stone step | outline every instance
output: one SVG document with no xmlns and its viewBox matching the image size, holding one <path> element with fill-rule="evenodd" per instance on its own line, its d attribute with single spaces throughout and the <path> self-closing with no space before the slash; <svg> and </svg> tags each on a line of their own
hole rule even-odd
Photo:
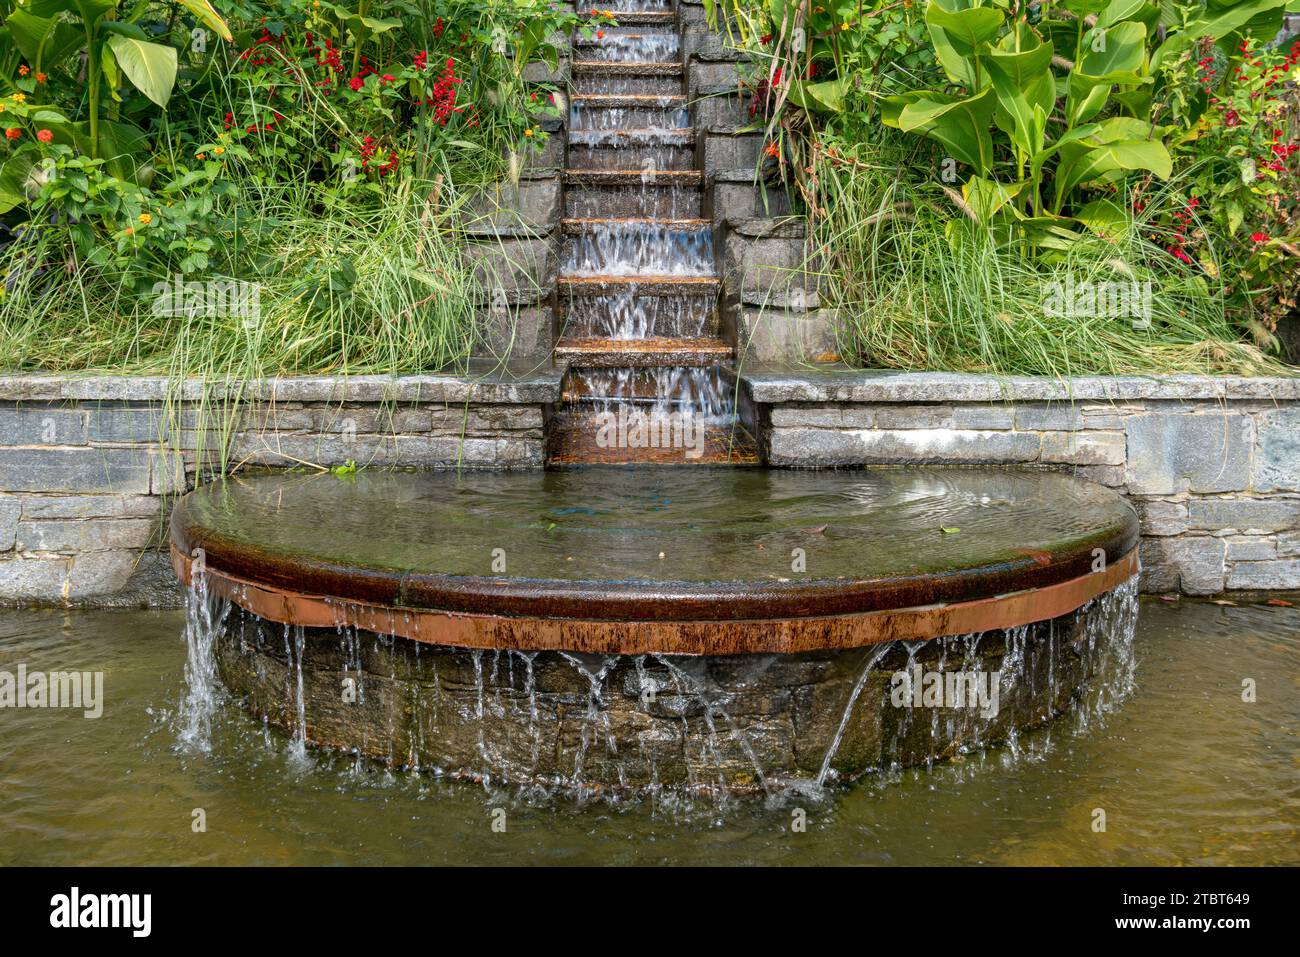
<svg viewBox="0 0 1300 957">
<path fill-rule="evenodd" d="M 687 106 L 687 97 L 683 94 L 576 94 L 571 97 L 571 103 L 591 108 L 617 108 L 628 109 L 638 107 L 680 108 Z"/>
<path fill-rule="evenodd" d="M 583 409 L 559 411 L 552 420 L 547 464 L 554 466 L 597 464 L 616 465 L 654 464 L 665 465 L 758 465 L 760 461 L 756 440 L 742 425 L 704 425 L 703 443 L 695 449 L 673 447 L 670 440 L 667 447 L 629 447 L 617 441 L 617 429 L 614 435 L 616 441 L 611 442 L 607 415 Z"/>
<path fill-rule="evenodd" d="M 628 291 L 621 294 L 580 296 L 560 300 L 558 315 L 561 334 L 574 339 L 595 338 L 649 338 L 656 337 L 703 338 L 719 336 L 720 317 L 716 295 L 644 296 Z"/>
<path fill-rule="evenodd" d="M 729 344 L 718 338 L 695 338 L 614 339 L 602 338 L 577 339 L 565 338 L 557 342 L 555 352 L 557 359 L 567 360 L 572 367 L 595 368 L 638 368 L 703 367 L 712 366 L 731 359 L 735 352 Z"/>
<path fill-rule="evenodd" d="M 698 408 L 717 405 L 719 397 L 729 411 L 735 390 L 734 372 L 722 366 L 711 369 L 571 369 L 563 379 L 562 400 L 567 403 L 600 404 L 626 402 L 640 405 L 691 406 Z"/>
<path fill-rule="evenodd" d="M 607 13 L 614 18 L 617 26 L 640 25 L 649 25 L 676 28 L 676 14 L 674 10 L 658 11 L 621 11 L 602 8 L 602 13 Z M 589 13 L 584 12 L 579 15 L 586 19 L 592 19 Z"/>
<path fill-rule="evenodd" d="M 566 185 L 592 185 L 633 187 L 654 186 L 699 187 L 702 182 L 702 172 L 698 170 L 588 169 L 580 169 L 573 168 L 565 170 L 564 179 Z"/>
<path fill-rule="evenodd" d="M 611 72 L 576 74 L 573 78 L 573 90 L 576 95 L 642 95 L 663 96 L 679 94 L 683 88 L 680 76 L 661 74 L 635 75 Z"/>
<path fill-rule="evenodd" d="M 635 217 L 611 218 L 594 217 L 596 218 L 567 218 L 562 220 L 561 226 L 564 235 L 581 235 L 613 226 L 635 226 L 658 227 L 677 232 L 693 232 L 709 230 L 713 225 L 711 220 L 699 218 L 688 218 L 682 219 Z"/>
<path fill-rule="evenodd" d="M 648 184 L 619 182 L 590 184 L 580 183 L 569 185 L 565 191 L 564 204 L 564 216 L 571 218 L 611 217 L 700 218 L 703 212 L 702 192 L 698 186 L 684 186 L 661 182 Z"/>
<path fill-rule="evenodd" d="M 651 276 L 645 275 L 632 277 L 616 276 L 573 276 L 561 275 L 557 281 L 560 295 L 570 297 L 615 295 L 629 293 L 641 296 L 716 296 L 720 287 L 720 279 L 715 276 L 709 277 Z"/>
<path fill-rule="evenodd" d="M 569 133 L 569 148 L 580 147 L 587 149 L 607 149 L 615 151 L 628 149 L 661 146 L 693 147 L 696 140 L 695 130 L 688 126 L 679 127 L 659 128 L 650 127 L 602 130 L 574 130 Z M 580 169 L 582 164 L 570 164 Z"/>
<path fill-rule="evenodd" d="M 620 62 L 633 62 L 656 61 L 664 62 L 681 61 L 681 40 L 675 31 L 645 31 L 633 28 L 608 28 L 601 31 L 602 36 L 585 37 L 580 33 L 575 33 L 572 44 L 579 57 L 585 61 Z"/>
<path fill-rule="evenodd" d="M 571 96 L 570 131 L 607 130 L 625 130 L 641 128 L 677 129 L 691 126 L 686 96 L 681 94 L 634 93 L 576 93 Z"/>
<path fill-rule="evenodd" d="M 694 130 L 688 127 L 672 129 L 640 129 L 576 131 L 570 134 L 567 164 L 576 169 L 642 169 L 687 170 L 695 168 Z"/>
<path fill-rule="evenodd" d="M 679 61 L 621 61 L 599 60 L 575 60 L 570 64 L 573 76 L 584 76 L 681 77 L 683 73 L 683 64 Z"/>
<path fill-rule="evenodd" d="M 562 241 L 560 268 L 562 274 L 573 276 L 639 276 L 644 274 L 682 276 L 716 276 L 716 266 L 711 230 L 676 230 L 670 225 L 674 220 L 613 219 L 575 235 L 566 235 Z"/>
</svg>

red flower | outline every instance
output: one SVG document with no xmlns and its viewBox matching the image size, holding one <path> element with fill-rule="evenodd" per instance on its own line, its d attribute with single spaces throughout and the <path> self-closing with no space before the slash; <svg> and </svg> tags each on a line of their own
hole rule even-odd
<svg viewBox="0 0 1300 957">
<path fill-rule="evenodd" d="M 1268 235 L 1264 232 L 1256 231 L 1250 237 L 1253 242 L 1257 244 L 1261 244 L 1267 242 L 1269 239 Z"/>
<path fill-rule="evenodd" d="M 38 140 L 44 143 L 50 143 L 53 139 L 53 134 L 51 130 L 43 129 L 37 132 L 36 136 Z"/>
<path fill-rule="evenodd" d="M 362 89 L 364 82 L 360 76 L 354 76 L 349 82 L 350 88 L 354 91 L 358 91 Z"/>
<path fill-rule="evenodd" d="M 23 134 L 20 128 L 8 128 L 5 132 L 6 137 L 10 140 L 16 140 Z"/>
</svg>

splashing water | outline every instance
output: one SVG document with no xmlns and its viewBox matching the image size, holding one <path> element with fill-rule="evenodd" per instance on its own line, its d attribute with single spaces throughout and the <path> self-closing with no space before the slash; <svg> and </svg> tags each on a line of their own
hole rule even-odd
<svg viewBox="0 0 1300 957">
<path fill-rule="evenodd" d="M 200 563 L 195 562 L 190 588 L 186 591 L 186 622 L 184 632 L 186 655 L 184 670 L 186 690 L 179 709 L 180 728 L 178 738 L 183 747 L 206 752 L 211 748 L 211 726 L 217 703 L 218 689 L 215 653 L 215 642 L 224 625 L 231 604 L 224 597 L 210 595 L 207 577 Z"/>
</svg>

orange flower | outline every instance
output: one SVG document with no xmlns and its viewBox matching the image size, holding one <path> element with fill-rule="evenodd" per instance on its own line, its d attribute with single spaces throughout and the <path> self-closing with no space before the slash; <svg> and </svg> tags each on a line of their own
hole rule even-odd
<svg viewBox="0 0 1300 957">
<path fill-rule="evenodd" d="M 770 157 L 778 157 L 780 154 L 780 149 L 775 142 L 770 142 L 765 148 L 766 155 Z"/>
<path fill-rule="evenodd" d="M 8 128 L 5 132 L 6 137 L 10 140 L 16 140 L 23 134 L 20 128 Z"/>
<path fill-rule="evenodd" d="M 139 215 L 138 220 L 142 225 L 148 225 L 152 220 L 152 215 L 146 212 Z"/>
<path fill-rule="evenodd" d="M 47 80 L 47 75 L 41 71 L 36 74 L 36 80 L 38 84 L 44 84 Z"/>
<path fill-rule="evenodd" d="M 37 132 L 36 136 L 38 140 L 44 143 L 50 143 L 53 139 L 53 134 L 51 130 L 43 129 Z"/>
<path fill-rule="evenodd" d="M 24 64 L 19 66 L 18 71 L 20 76 L 24 77 L 28 75 L 31 69 L 26 65 Z"/>
</svg>

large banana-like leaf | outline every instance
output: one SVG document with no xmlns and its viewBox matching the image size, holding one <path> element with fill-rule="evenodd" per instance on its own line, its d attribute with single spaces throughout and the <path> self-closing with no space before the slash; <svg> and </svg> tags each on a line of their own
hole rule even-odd
<svg viewBox="0 0 1300 957">
<path fill-rule="evenodd" d="M 1124 21 L 1105 30 L 1092 31 L 1084 40 L 1084 52 L 1069 75 L 1066 113 L 1071 126 L 1090 120 L 1104 108 L 1111 89 L 1115 84 L 1136 85 L 1150 82 L 1150 78 L 1141 72 L 1146 51 L 1146 25 L 1135 21 Z"/>
<path fill-rule="evenodd" d="M 107 42 L 121 70 L 136 88 L 161 107 L 166 106 L 175 84 L 178 61 L 176 48 L 115 34 L 109 36 Z"/>
<path fill-rule="evenodd" d="M 979 176 L 987 174 L 992 167 L 992 140 L 989 129 L 997 100 L 993 87 L 987 87 L 973 96 L 961 98 L 939 93 L 924 93 L 902 106 L 897 115 L 897 125 L 901 130 L 920 132 L 942 143 L 954 159 L 973 168 Z"/>
<path fill-rule="evenodd" d="M 1007 185 L 978 176 L 973 176 L 963 185 L 962 195 L 967 207 L 974 215 L 977 222 L 987 225 L 1000 210 L 1014 199 L 1028 185 L 1024 182 Z"/>
<path fill-rule="evenodd" d="M 952 0 L 931 0 L 926 9 L 925 18 L 928 25 L 943 32 L 945 40 L 963 57 L 971 57 L 978 54 L 982 45 L 992 42 L 998 35 L 1004 20 L 1004 13 L 992 7 L 969 7 L 958 10 Z"/>
<path fill-rule="evenodd" d="M 1114 117 L 1096 124 L 1090 135 L 1072 138 L 1059 145 L 1060 161 L 1056 171 L 1056 193 L 1058 201 L 1079 185 L 1128 171 L 1145 170 L 1165 179 L 1171 174 L 1172 162 L 1166 147 L 1158 140 L 1149 137 L 1153 128 L 1146 122 L 1128 117 Z"/>
<path fill-rule="evenodd" d="M 84 44 L 85 32 L 71 23 L 55 19 L 57 15 L 46 17 L 37 16 L 20 7 L 8 14 L 6 22 L 14 42 L 27 62 L 38 70 L 57 65 L 77 51 Z"/>
<path fill-rule="evenodd" d="M 1053 50 L 1051 43 L 1039 43 L 1017 53 L 991 47 L 986 63 L 991 82 L 998 99 L 998 123 L 1010 137 L 1014 146 L 1023 156 L 1031 156 L 1042 149 L 1045 132 L 1045 121 L 1055 102 L 1055 87 L 1050 69 Z"/>
</svg>

